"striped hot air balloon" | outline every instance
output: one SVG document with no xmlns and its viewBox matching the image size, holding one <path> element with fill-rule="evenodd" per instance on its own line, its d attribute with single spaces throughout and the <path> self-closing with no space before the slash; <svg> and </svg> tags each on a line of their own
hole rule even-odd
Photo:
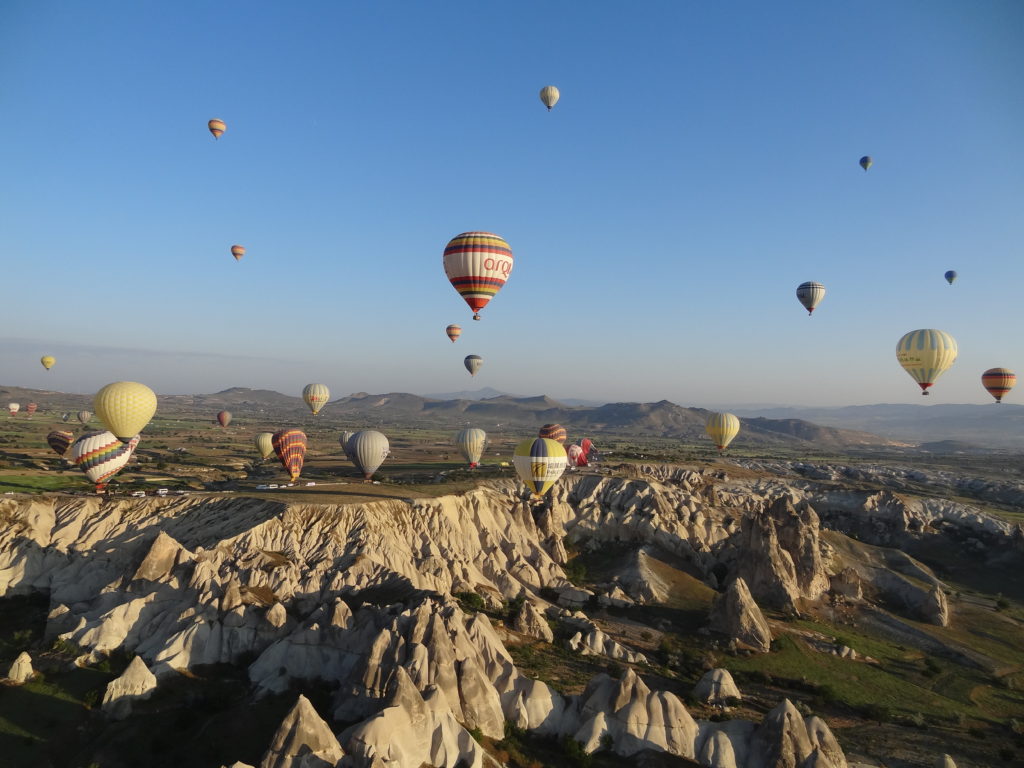
<svg viewBox="0 0 1024 768">
<path fill-rule="evenodd" d="M 1013 388 L 1016 382 L 1016 376 L 1014 372 L 1006 368 L 993 368 L 985 371 L 982 375 L 981 379 L 983 386 L 995 399 L 996 403 L 1000 403 L 1002 398 Z"/>
<path fill-rule="evenodd" d="M 31 402 L 26 405 L 26 411 L 30 419 L 36 412 L 38 408 L 38 404 Z"/>
<path fill-rule="evenodd" d="M 137 382 L 122 381 L 109 384 L 100 389 L 95 396 L 93 402 L 95 411 L 106 428 L 120 439 L 126 441 L 139 434 L 152 418 L 157 408 L 157 396 L 148 386 Z"/>
<path fill-rule="evenodd" d="M 716 412 L 709 415 L 706 424 L 706 432 L 713 441 L 719 451 L 724 451 L 740 431 L 740 420 L 734 414 Z"/>
<path fill-rule="evenodd" d="M 567 454 L 561 444 L 551 439 L 539 438 L 529 438 L 519 443 L 513 453 L 513 463 L 517 473 L 532 493 L 539 496 L 545 494 L 562 475 L 567 467 Z"/>
<path fill-rule="evenodd" d="M 540 99 L 549 112 L 553 108 L 560 98 L 560 93 L 558 87 L 551 85 L 541 88 L 539 95 Z"/>
<path fill-rule="evenodd" d="M 958 353 L 957 343 L 949 334 L 937 329 L 919 329 L 906 334 L 899 340 L 896 351 L 898 362 L 919 385 L 923 395 L 929 395 L 928 390 L 941 375 L 953 365 Z"/>
<path fill-rule="evenodd" d="M 301 473 L 307 448 L 307 437 L 303 431 L 296 429 L 284 429 L 272 434 L 272 442 L 273 450 L 284 467 L 289 472 L 291 481 L 298 479 Z"/>
<path fill-rule="evenodd" d="M 548 439 L 554 440 L 561 444 L 565 443 L 567 437 L 567 433 L 564 427 L 559 424 L 553 424 L 549 423 L 542 426 L 538 433 L 538 437 Z"/>
<path fill-rule="evenodd" d="M 230 250 L 232 255 L 236 261 L 240 261 L 246 252 L 246 248 L 243 246 L 235 244 L 237 245 L 232 245 Z"/>
<path fill-rule="evenodd" d="M 217 119 L 212 119 L 208 121 L 208 128 L 215 139 L 219 139 L 222 134 L 226 131 L 226 124 L 223 120 Z"/>
<path fill-rule="evenodd" d="M 230 424 L 232 419 L 232 415 L 229 411 L 223 410 L 217 414 L 216 418 L 217 422 L 222 428 L 226 428 Z"/>
<path fill-rule="evenodd" d="M 456 324 L 449 324 L 445 329 L 447 335 L 453 343 L 458 339 L 461 334 L 462 330 L 460 326 Z"/>
<path fill-rule="evenodd" d="M 86 410 L 84 410 L 77 413 L 76 417 L 80 423 L 84 425 L 88 423 L 91 419 L 93 414 Z"/>
<path fill-rule="evenodd" d="M 49 433 L 46 438 L 47 444 L 60 456 L 64 456 L 68 448 L 74 440 L 74 435 L 71 431 L 55 430 Z"/>
<path fill-rule="evenodd" d="M 352 452 L 350 446 L 350 440 L 356 433 L 352 431 L 344 431 L 339 438 L 340 445 L 346 457 L 350 461 L 354 461 Z"/>
<path fill-rule="evenodd" d="M 451 283 L 474 312 L 473 319 L 480 320 L 479 312 L 505 284 L 513 267 L 513 256 L 509 244 L 498 235 L 487 232 L 474 231 L 462 233 L 451 239 L 444 250 L 443 261 L 446 274 Z"/>
<path fill-rule="evenodd" d="M 128 440 L 123 440 L 108 431 L 91 431 L 80 436 L 71 446 L 71 458 L 74 464 L 81 469 L 89 480 L 96 484 L 97 490 L 101 490 L 108 480 L 120 471 L 128 462 L 139 440 L 139 435 L 134 436 Z"/>
<path fill-rule="evenodd" d="M 312 383 L 305 386 L 302 393 L 302 397 L 314 415 L 318 414 L 324 405 L 328 402 L 330 395 L 329 389 L 326 385 L 317 383 Z"/>
<path fill-rule="evenodd" d="M 471 376 L 475 376 L 482 366 L 483 362 L 483 358 L 481 356 L 473 354 L 465 357 L 464 361 L 464 365 L 468 372 L 470 372 Z"/>
<path fill-rule="evenodd" d="M 455 436 L 455 443 L 468 463 L 470 468 L 475 468 L 479 462 L 486 445 L 486 434 L 484 430 L 476 428 L 468 428 L 458 432 Z"/>
<path fill-rule="evenodd" d="M 811 315 L 816 307 L 825 296 L 826 290 L 822 284 L 817 282 L 809 281 L 799 285 L 796 290 L 796 295 L 800 303 L 808 310 L 808 314 Z"/>
<path fill-rule="evenodd" d="M 368 481 L 389 455 L 389 442 L 385 435 L 375 430 L 364 430 L 354 434 L 347 443 L 346 453 L 351 453 L 351 459 L 357 468 Z"/>
<path fill-rule="evenodd" d="M 256 435 L 254 440 L 256 448 L 260 454 L 262 459 L 267 459 L 270 455 L 274 453 L 273 437 L 273 433 L 269 432 L 261 432 Z"/>
</svg>

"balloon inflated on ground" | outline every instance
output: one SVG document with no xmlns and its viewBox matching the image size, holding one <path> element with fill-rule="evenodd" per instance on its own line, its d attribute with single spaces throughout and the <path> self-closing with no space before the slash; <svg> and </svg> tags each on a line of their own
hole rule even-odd
<svg viewBox="0 0 1024 768">
<path fill-rule="evenodd" d="M 473 319 L 480 320 L 479 313 L 504 285 L 510 275 L 513 265 L 513 256 L 509 244 L 497 234 L 479 231 L 471 231 L 460 234 L 450 240 L 444 251 L 443 262 L 445 272 L 451 284 L 474 312 Z"/>
<path fill-rule="evenodd" d="M 305 433 L 297 429 L 282 429 L 272 435 L 272 442 L 273 450 L 284 467 L 289 473 L 291 481 L 297 480 L 301 473 L 303 466 L 308 443 Z"/>
<path fill-rule="evenodd" d="M 919 329 L 906 334 L 899 340 L 896 352 L 898 362 L 919 385 L 923 395 L 929 395 L 928 390 L 942 374 L 952 366 L 956 359 L 958 352 L 957 342 L 949 334 L 937 329 Z"/>
<path fill-rule="evenodd" d="M 254 439 L 255 446 L 262 459 L 267 459 L 270 455 L 274 453 L 273 437 L 273 433 L 269 432 L 261 432 L 256 435 Z"/>
<path fill-rule="evenodd" d="M 376 430 L 365 430 L 354 433 L 347 442 L 345 450 L 356 467 L 366 480 L 370 479 L 387 457 L 390 451 L 389 442 L 385 435 Z"/>
</svg>

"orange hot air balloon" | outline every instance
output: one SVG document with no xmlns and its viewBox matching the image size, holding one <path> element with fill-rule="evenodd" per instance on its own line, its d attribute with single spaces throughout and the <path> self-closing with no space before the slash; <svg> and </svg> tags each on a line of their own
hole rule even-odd
<svg viewBox="0 0 1024 768">
<path fill-rule="evenodd" d="M 474 312 L 473 319 L 480 320 L 479 312 L 504 285 L 513 267 L 513 256 L 509 244 L 499 236 L 490 232 L 473 231 L 462 233 L 451 239 L 444 250 L 443 263 L 446 274 L 453 286 Z"/>
<path fill-rule="evenodd" d="M 226 131 L 226 124 L 223 120 L 217 119 L 212 119 L 208 121 L 208 129 L 216 140 Z"/>
<path fill-rule="evenodd" d="M 993 368 L 985 371 L 982 375 L 981 379 L 983 386 L 995 399 L 996 403 L 1000 403 L 1003 396 L 1005 395 L 1012 389 L 1016 382 L 1016 376 L 1014 372 L 1005 368 Z"/>
<path fill-rule="evenodd" d="M 555 440 L 561 444 L 565 443 L 567 435 L 565 428 L 558 424 L 544 424 L 539 431 L 538 437 Z"/>
<path fill-rule="evenodd" d="M 275 453 L 289 474 L 292 481 L 298 479 L 301 473 L 307 448 L 307 437 L 303 431 L 296 429 L 286 429 L 276 432 L 272 437 L 272 443 Z"/>
<path fill-rule="evenodd" d="M 31 402 L 26 405 L 26 411 L 30 419 L 37 410 L 38 406 L 35 402 Z"/>
<path fill-rule="evenodd" d="M 232 418 L 232 414 L 226 410 L 218 413 L 216 418 L 221 427 L 227 428 L 231 422 Z"/>
<path fill-rule="evenodd" d="M 231 252 L 236 261 L 240 261 L 246 252 L 246 248 L 240 245 L 235 244 L 230 248 Z"/>
<path fill-rule="evenodd" d="M 447 335 L 453 343 L 458 339 L 462 331 L 460 326 L 456 324 L 449 324 L 446 328 L 446 333 Z"/>
</svg>

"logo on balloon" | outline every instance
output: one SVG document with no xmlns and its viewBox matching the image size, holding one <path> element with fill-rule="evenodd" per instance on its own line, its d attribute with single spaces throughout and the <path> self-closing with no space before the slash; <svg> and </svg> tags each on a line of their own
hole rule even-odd
<svg viewBox="0 0 1024 768">
<path fill-rule="evenodd" d="M 483 261 L 483 266 L 485 270 L 499 271 L 506 279 L 511 272 L 512 266 L 512 262 L 504 259 L 496 259 L 492 257 L 488 257 Z"/>
</svg>

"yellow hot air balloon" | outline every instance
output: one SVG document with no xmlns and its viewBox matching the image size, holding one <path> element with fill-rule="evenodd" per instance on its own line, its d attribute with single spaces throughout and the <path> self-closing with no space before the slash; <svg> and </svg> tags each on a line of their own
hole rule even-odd
<svg viewBox="0 0 1024 768">
<path fill-rule="evenodd" d="M 317 383 L 310 383 L 304 389 L 302 395 L 303 399 L 309 407 L 314 415 L 317 415 L 322 408 L 329 400 L 330 394 L 328 387 L 325 385 Z"/>
<path fill-rule="evenodd" d="M 740 429 L 740 422 L 737 416 L 730 413 L 716 413 L 709 414 L 706 426 L 706 432 L 713 441 L 720 452 L 725 450 L 738 433 Z"/>
<path fill-rule="evenodd" d="M 949 334 L 937 329 L 919 329 L 906 334 L 899 340 L 896 351 L 898 362 L 919 385 L 923 395 L 929 395 L 928 390 L 941 375 L 953 365 L 958 353 L 957 343 Z"/>
<path fill-rule="evenodd" d="M 46 356 L 41 357 L 40 361 L 44 368 L 48 370 L 52 368 L 56 361 L 53 356 L 46 355 Z"/>
<path fill-rule="evenodd" d="M 217 119 L 212 119 L 208 121 L 208 129 L 216 140 L 226 131 L 226 124 L 223 120 Z"/>
<path fill-rule="evenodd" d="M 157 409 L 157 398 L 153 390 L 142 383 L 124 381 L 107 384 L 94 397 L 94 411 L 110 432 L 124 442 L 139 434 L 152 418 Z"/>
<path fill-rule="evenodd" d="M 269 432 L 260 432 L 255 437 L 255 445 L 260 454 L 262 459 L 267 459 L 270 455 L 274 453 L 273 439 L 273 433 Z"/>
<path fill-rule="evenodd" d="M 562 445 L 555 440 L 543 438 L 529 438 L 519 443 L 513 453 L 513 463 L 517 473 L 532 493 L 541 496 L 548 491 L 564 472 L 568 461 L 566 452 Z"/>
<path fill-rule="evenodd" d="M 547 108 L 549 112 L 560 98 L 560 93 L 558 87 L 551 85 L 549 85 L 542 88 L 539 95 L 542 102 Z"/>
</svg>

